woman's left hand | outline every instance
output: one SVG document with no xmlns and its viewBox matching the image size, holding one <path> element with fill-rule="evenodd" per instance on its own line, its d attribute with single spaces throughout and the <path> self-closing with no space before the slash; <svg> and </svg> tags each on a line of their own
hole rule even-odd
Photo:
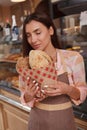
<svg viewBox="0 0 87 130">
<path fill-rule="evenodd" d="M 36 102 L 39 102 L 46 98 L 46 95 L 42 92 L 40 92 L 40 97 L 36 98 Z"/>
<path fill-rule="evenodd" d="M 50 87 L 44 90 L 44 91 L 47 96 L 55 96 L 64 94 L 68 94 L 71 90 L 72 88 L 67 84 L 63 82 L 59 81 L 54 85 L 47 86 Z"/>
</svg>

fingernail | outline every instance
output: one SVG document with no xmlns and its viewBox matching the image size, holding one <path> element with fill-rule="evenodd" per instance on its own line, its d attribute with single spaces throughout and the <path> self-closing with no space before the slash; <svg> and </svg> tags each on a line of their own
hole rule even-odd
<svg viewBox="0 0 87 130">
<path fill-rule="evenodd" d="M 29 75 L 27 78 L 28 82 L 30 79 Z"/>
<path fill-rule="evenodd" d="M 35 83 L 36 88 L 38 85 L 38 83 Z"/>
<path fill-rule="evenodd" d="M 34 81 L 33 79 L 33 83 L 36 83 L 35 79 Z"/>
<path fill-rule="evenodd" d="M 39 86 L 36 86 L 37 91 L 39 88 Z"/>
<path fill-rule="evenodd" d="M 45 92 L 42 88 L 41 91 L 42 93 L 46 93 Z"/>
<path fill-rule="evenodd" d="M 48 88 L 48 85 L 45 85 L 42 87 L 47 88 Z"/>
</svg>

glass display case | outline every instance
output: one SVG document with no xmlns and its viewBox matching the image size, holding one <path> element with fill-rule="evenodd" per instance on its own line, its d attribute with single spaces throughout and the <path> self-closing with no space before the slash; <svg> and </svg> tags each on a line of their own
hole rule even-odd
<svg viewBox="0 0 87 130">
<path fill-rule="evenodd" d="M 15 62 L 11 61 L 13 62 L 7 61 L 3 60 L 5 61 L 0 61 L 0 70 L 1 68 L 0 73 L 0 85 L 4 87 L 9 87 L 9 88 L 13 87 L 18 88 L 18 75 L 15 69 Z"/>
<path fill-rule="evenodd" d="M 74 51 L 78 51 L 83 57 L 85 65 L 86 79 L 87 82 L 87 25 L 86 21 L 87 9 L 87 0 L 77 0 L 79 1 L 73 0 L 66 0 L 56 1 L 51 0 L 50 6 L 51 5 L 50 9 L 50 13 L 51 17 L 53 20 L 56 27 L 57 31 L 58 38 L 62 49 L 66 49 Z M 87 122 L 87 98 L 84 103 L 78 106 L 74 105 L 73 105 L 75 116 L 81 119 L 82 120 L 86 120 Z M 81 13 L 85 12 L 85 16 L 81 19 Z"/>
<path fill-rule="evenodd" d="M 57 29 L 57 33 L 61 44 L 61 48 L 65 48 L 63 49 L 69 48 L 75 46 L 79 46 L 79 47 L 75 48 L 77 47 L 71 48 L 73 49 L 77 48 L 75 49 L 79 50 L 80 46 L 86 46 L 87 46 L 87 19 L 86 21 L 87 15 L 87 0 L 82 0 L 84 1 L 80 0 L 76 1 L 77 0 L 63 0 L 59 1 L 55 0 L 56 1 L 50 0 L 51 1 L 50 4 L 50 15 L 53 20 L 55 24 Z"/>
<path fill-rule="evenodd" d="M 4 89 L 9 89 L 7 88 L 18 90 L 19 86 L 18 85 L 18 75 L 16 71 L 16 62 L 21 55 L 22 57 L 21 50 L 22 50 L 21 47 L 21 43 L 17 42 L 10 44 L 0 44 L 0 87 Z"/>
</svg>

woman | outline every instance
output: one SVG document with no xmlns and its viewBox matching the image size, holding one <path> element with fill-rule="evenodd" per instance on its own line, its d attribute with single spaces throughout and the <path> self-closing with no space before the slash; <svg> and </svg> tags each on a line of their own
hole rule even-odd
<svg viewBox="0 0 87 130">
<path fill-rule="evenodd" d="M 74 104 L 78 105 L 84 101 L 86 97 L 87 91 L 85 79 L 85 74 L 83 58 L 82 57 L 78 52 L 70 51 L 59 49 L 58 50 L 59 46 L 57 39 L 56 31 L 51 19 L 45 14 L 39 13 L 34 13 L 26 17 L 24 22 L 23 31 L 23 58 L 19 59 L 19 60 L 16 67 L 18 71 L 18 67 L 21 68 L 23 63 L 23 67 L 22 69 L 27 67 L 28 69 L 28 63 L 27 58 L 29 53 L 31 49 L 37 50 L 41 50 L 45 52 L 52 58 L 54 63 L 55 63 L 55 67 L 58 75 L 58 79 L 57 83 L 49 86 L 49 87 L 53 89 L 48 90 L 44 90 L 44 91 L 39 98 L 36 98 L 36 95 L 39 91 L 39 84 L 34 81 L 30 78 L 25 79 L 25 77 L 20 76 L 20 81 L 21 99 L 22 103 L 31 107 L 31 110 L 29 120 L 28 130 L 76 130 L 71 102 L 76 103 Z M 26 70 L 25 68 L 25 72 L 27 73 Z"/>
</svg>

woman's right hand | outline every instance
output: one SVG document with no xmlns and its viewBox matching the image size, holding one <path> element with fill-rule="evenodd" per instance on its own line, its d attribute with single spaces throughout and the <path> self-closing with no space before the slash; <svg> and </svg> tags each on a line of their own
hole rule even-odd
<svg viewBox="0 0 87 130">
<path fill-rule="evenodd" d="M 36 94 L 38 93 L 39 89 L 38 83 L 37 83 L 33 80 L 29 78 L 26 82 L 26 87 L 24 96 L 25 102 L 28 102 L 35 98 L 36 98 Z"/>
<path fill-rule="evenodd" d="M 42 101 L 45 97 L 46 99 L 46 94 L 45 96 L 44 92 L 41 91 L 41 86 L 38 85 L 40 84 L 36 82 L 36 81 L 29 78 L 26 83 L 26 87 L 24 96 L 25 100 L 26 103 L 34 99 L 36 103 L 37 102 Z"/>
</svg>

